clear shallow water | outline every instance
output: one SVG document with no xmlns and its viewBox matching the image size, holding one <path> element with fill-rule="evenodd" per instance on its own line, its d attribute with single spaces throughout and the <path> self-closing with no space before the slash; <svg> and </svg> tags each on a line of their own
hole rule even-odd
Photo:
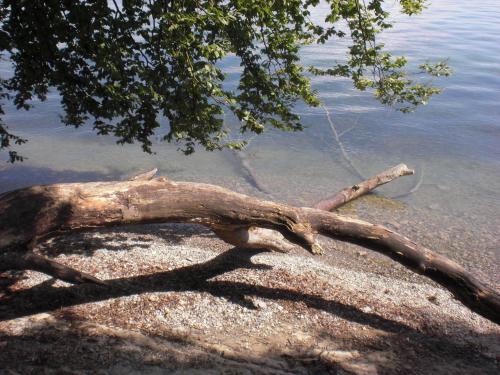
<svg viewBox="0 0 500 375">
<path fill-rule="evenodd" d="M 339 132 L 354 127 L 341 138 L 355 165 L 367 176 L 404 161 L 418 170 L 416 177 L 406 177 L 379 190 L 381 195 L 389 196 L 409 191 L 422 176 L 422 184 L 416 193 L 400 199 L 401 205 L 392 204 L 365 199 L 359 203 L 351 214 L 383 223 L 389 221 L 403 223 L 399 230 L 436 249 L 469 264 L 476 264 L 492 280 L 499 281 L 500 229 L 500 3 L 496 0 L 485 0 L 472 4 L 468 1 L 434 0 L 429 9 L 417 17 L 399 17 L 396 27 L 385 35 L 384 42 L 394 53 L 407 55 L 416 65 L 431 59 L 447 58 L 455 73 L 452 77 L 435 82 L 445 91 L 415 113 L 406 115 L 397 113 L 378 104 L 369 94 L 357 92 L 346 80 L 314 78 L 313 86 L 330 112 Z M 176 151 L 177 146 L 159 143 L 155 146 L 156 155 L 143 154 L 137 145 L 117 146 L 111 138 L 94 136 L 90 128 L 66 129 L 59 122 L 60 107 L 57 95 L 52 95 L 47 102 L 38 104 L 29 112 L 8 111 L 4 121 L 17 133 L 31 140 L 18 150 L 29 159 L 25 162 L 13 165 L 0 164 L 0 192 L 33 184 L 117 178 L 154 167 L 173 178 L 219 183 L 255 195 L 261 194 L 247 184 L 229 152 L 210 153 L 199 151 L 189 158 Z M 331 192 L 357 180 L 342 160 L 322 109 L 299 107 L 303 121 L 308 127 L 303 133 L 288 133 L 270 132 L 253 140 L 247 151 L 251 162 L 262 181 L 280 199 L 296 204 L 309 204 Z M 324 66 L 333 57 L 340 58 L 333 43 L 303 49 L 304 63 Z M 229 65 L 233 79 L 238 76 L 237 69 Z M 8 74 L 8 68 L 3 65 L 2 74 Z"/>
</svg>

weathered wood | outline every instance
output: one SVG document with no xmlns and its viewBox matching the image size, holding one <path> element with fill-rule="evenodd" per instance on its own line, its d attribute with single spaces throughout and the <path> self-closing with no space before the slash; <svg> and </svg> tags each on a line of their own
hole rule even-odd
<svg viewBox="0 0 500 375">
<path fill-rule="evenodd" d="M 458 264 L 384 227 L 313 208 L 300 208 L 250 197 L 213 185 L 185 182 L 174 182 L 161 177 L 147 181 L 106 182 L 63 184 L 44 186 L 35 186 L 0 195 L 0 253 L 28 251 L 32 244 L 63 232 L 99 227 L 129 224 L 171 222 L 198 223 L 213 229 L 217 233 L 230 233 L 242 228 L 259 227 L 278 231 L 289 241 L 299 245 L 314 253 L 319 250 L 314 240 L 316 233 L 336 239 L 361 245 L 386 255 L 409 268 L 432 279 L 451 291 L 457 299 L 474 311 L 495 322 L 500 324 L 500 296 L 498 292 L 469 273 Z M 232 244 L 230 236 L 222 234 L 223 239 Z M 45 272 L 54 275 L 49 268 Z"/>
<path fill-rule="evenodd" d="M 380 186 L 390 182 L 399 177 L 414 174 L 414 171 L 410 169 L 404 164 L 399 164 L 357 184 L 345 188 L 332 196 L 322 200 L 315 204 L 314 207 L 321 210 L 331 211 L 367 193 Z"/>
<path fill-rule="evenodd" d="M 267 249 L 283 253 L 287 253 L 293 249 L 294 245 L 287 240 L 281 233 L 275 230 L 261 227 L 249 226 L 251 227 L 244 227 L 221 229 L 213 229 L 217 236 L 226 242 L 231 244 L 237 247 L 253 249 Z"/>
</svg>

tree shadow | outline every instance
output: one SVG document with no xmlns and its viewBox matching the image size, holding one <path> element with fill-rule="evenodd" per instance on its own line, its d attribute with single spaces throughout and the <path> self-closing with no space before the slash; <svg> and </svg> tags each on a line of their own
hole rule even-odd
<svg viewBox="0 0 500 375">
<path fill-rule="evenodd" d="M 332 300 L 327 300 L 321 297 L 288 289 L 267 287 L 240 282 L 224 281 L 209 281 L 215 277 L 240 268 L 251 269 L 270 269 L 271 266 L 255 264 L 251 261 L 251 257 L 266 251 L 262 250 L 233 248 L 216 256 L 207 262 L 183 267 L 169 271 L 156 273 L 152 275 L 144 275 L 106 280 L 108 286 L 104 287 L 90 284 L 74 285 L 62 288 L 45 285 L 38 285 L 26 290 L 16 291 L 5 297 L 0 308 L 0 321 L 11 319 L 84 303 L 103 301 L 108 299 L 150 292 L 183 291 L 191 291 L 206 292 L 218 297 L 222 297 L 248 308 L 254 308 L 246 297 L 251 296 L 266 298 L 273 300 L 302 301 L 309 307 L 322 310 L 348 320 L 367 325 L 390 332 L 399 332 L 410 328 L 403 324 L 386 319 L 371 313 L 366 313 L 355 307 Z"/>
<path fill-rule="evenodd" d="M 366 358 L 385 367 L 382 373 L 407 374 L 457 374 L 472 375 L 498 374 L 498 352 L 495 359 L 494 348 L 486 355 L 487 348 L 483 345 L 490 343 L 498 342 L 499 338 L 498 334 L 492 333 L 483 333 L 469 336 L 469 327 L 457 321 L 452 326 L 455 333 L 451 335 L 446 334 L 443 329 L 436 327 L 435 331 L 424 332 L 417 330 L 408 330 L 400 334 L 386 335 L 365 335 L 350 337 L 346 340 L 341 340 L 342 350 L 363 353 Z M 339 342 L 338 337 L 333 332 L 319 332 L 317 336 L 319 341 L 328 342 Z"/>
<path fill-rule="evenodd" d="M 134 374 L 156 374 L 173 373 L 206 374 L 228 373 L 233 374 L 341 374 L 365 373 L 345 371 L 349 366 L 372 362 L 380 374 L 427 374 L 496 375 L 498 368 L 493 360 L 487 360 L 465 346 L 450 349 L 444 340 L 429 343 L 418 341 L 408 341 L 406 337 L 386 337 L 384 342 L 367 339 L 365 343 L 357 340 L 339 353 L 361 353 L 360 359 L 352 361 L 332 360 L 326 355 L 296 348 L 286 351 L 281 348 L 270 345 L 267 353 L 256 355 L 251 352 L 219 352 L 205 349 L 196 339 L 173 333 L 164 333 L 160 336 L 101 326 L 66 316 L 35 322 L 20 335 L 9 336 L 0 334 L 0 341 L 8 339 L 8 346 L 0 352 L 0 367 L 19 371 L 24 374 Z M 392 359 L 376 359 L 374 353 L 389 355 Z"/>
<path fill-rule="evenodd" d="M 335 365 L 316 362 L 305 364 L 292 358 L 283 356 L 274 349 L 272 355 L 252 355 L 252 353 L 221 353 L 202 346 L 194 339 L 174 333 L 164 333 L 160 336 L 104 326 L 83 321 L 79 316 L 61 315 L 57 317 L 43 317 L 34 321 L 26 322 L 29 327 L 24 329 L 22 335 L 9 335 L 0 333 L 0 344 L 8 340 L 8 344 L 0 352 L 0 374 L 4 374 L 1 369 L 5 369 L 5 374 L 103 374 L 139 374 L 154 375 L 172 373 L 200 375 L 211 374 L 254 374 L 258 375 L 281 374 L 337 374 Z"/>
<path fill-rule="evenodd" d="M 98 249 L 105 249 L 111 251 L 117 251 L 130 250 L 134 248 L 141 248 L 145 249 L 149 248 L 154 241 L 162 241 L 167 245 L 183 245 L 194 235 L 199 238 L 205 238 L 214 239 L 218 238 L 212 231 L 200 225 L 192 224 L 183 224 L 168 223 L 164 224 L 127 225 L 109 228 L 99 228 L 95 230 L 79 232 L 72 232 L 56 237 L 52 238 L 48 241 L 38 246 L 38 252 L 49 257 L 55 257 L 62 254 L 75 254 L 87 256 L 92 256 Z"/>
<path fill-rule="evenodd" d="M 20 163 L 14 165 L 10 165 L 4 170 L 0 170 L 0 193 L 17 189 L 28 187 L 34 184 L 39 185 L 62 183 L 71 183 L 76 182 L 80 183 L 100 181 L 126 181 L 131 177 L 139 173 L 146 172 L 147 168 L 144 170 L 125 171 L 114 168 L 107 168 L 107 172 L 93 171 L 80 171 L 67 169 L 63 170 L 59 170 L 50 168 L 30 166 Z M 176 175 L 184 170 L 176 167 L 168 167 L 162 166 L 157 175 Z"/>
<path fill-rule="evenodd" d="M 374 328 L 386 333 L 378 337 L 363 336 L 342 343 L 343 348 L 360 352 L 390 352 L 406 374 L 418 373 L 426 368 L 433 369 L 428 373 L 441 373 L 459 368 L 464 369 L 464 373 L 493 374 L 497 362 L 483 355 L 481 348 L 459 340 L 454 336 L 448 336 L 438 329 L 417 330 L 403 323 L 382 317 L 374 313 L 365 312 L 354 306 L 304 292 L 285 288 L 268 287 L 242 282 L 210 280 L 215 277 L 238 269 L 271 270 L 271 266 L 253 263 L 251 258 L 265 250 L 233 248 L 216 256 L 207 262 L 183 267 L 166 272 L 107 280 L 109 286 L 105 287 L 88 284 L 59 287 L 52 286 L 52 279 L 27 290 L 16 291 L 3 298 L 0 308 L 0 321 L 23 317 L 38 313 L 56 311 L 65 307 L 143 293 L 172 291 L 179 292 L 193 291 L 223 298 L 248 309 L 256 308 L 248 297 L 258 297 L 275 301 L 301 302 L 309 308 L 329 313 L 345 320 Z M 153 362 L 134 352 L 129 352 L 130 345 L 112 341 L 111 346 L 102 344 L 106 339 L 86 334 L 83 329 L 78 327 L 78 323 L 71 322 L 68 328 L 58 328 L 52 324 L 26 332 L 20 337 L 3 336 L 9 341 L 15 340 L 20 347 L 25 343 L 35 346 L 32 365 L 50 367 L 59 362 L 63 363 L 60 358 L 50 361 L 54 354 L 47 352 L 47 342 L 57 341 L 74 342 L 73 351 L 66 351 L 63 355 L 85 368 L 84 363 L 98 363 L 102 367 L 112 367 L 114 371 L 122 371 L 112 366 L 123 361 L 126 367 L 137 366 L 136 371 L 145 372 L 150 370 L 181 368 L 202 368 L 221 362 L 220 358 L 216 360 L 206 352 L 182 359 L 173 360 L 171 354 L 156 356 Z M 258 367 L 248 370 L 252 373 L 261 373 L 255 369 L 262 367 L 262 373 L 315 373 L 338 373 L 339 367 L 325 356 L 298 351 L 290 356 L 280 349 L 262 357 L 262 364 L 256 358 L 247 358 L 244 354 L 223 365 L 246 373 L 249 363 Z M 174 353 L 188 351 L 197 344 L 195 339 L 167 336 L 160 338 L 168 343 L 177 342 Z M 334 332 L 321 331 L 317 333 L 318 340 L 339 341 Z M 16 354 L 0 355 L 0 361 L 13 361 Z M 74 319 L 61 309 L 56 315 L 65 319 Z M 278 368 L 270 368 L 264 357 L 272 358 Z M 95 340 L 102 345 L 89 352 L 85 347 L 93 345 Z M 103 353 L 114 360 L 103 362 Z M 466 332 L 468 328 L 457 326 L 455 330 Z M 20 355 L 27 355 L 21 350 L 14 352 Z M 101 357 L 95 357 L 102 350 Z"/>
<path fill-rule="evenodd" d="M 342 341 L 342 333 L 331 330 L 312 332 L 318 342 L 331 342 L 345 352 L 360 353 L 378 366 L 386 374 L 454 373 L 461 374 L 497 374 L 498 362 L 494 359 L 485 357 L 480 347 L 448 336 L 439 331 L 422 332 L 404 324 L 361 311 L 355 307 L 313 295 L 283 288 L 271 288 L 239 282 L 213 281 L 208 279 L 239 268 L 256 269 L 270 269 L 271 267 L 253 263 L 250 258 L 264 251 L 234 248 L 217 256 L 205 263 L 150 275 L 109 280 L 111 287 L 107 288 L 91 285 L 83 285 L 58 288 L 52 286 L 50 280 L 31 289 L 13 293 L 0 308 L 0 319 L 6 320 L 59 309 L 63 307 L 141 293 L 164 291 L 190 291 L 205 292 L 251 309 L 255 307 L 245 302 L 245 296 L 253 296 L 279 301 L 303 302 L 309 308 L 324 311 L 342 318 L 383 331 L 383 335 L 359 335 Z M 132 331 L 130 336 L 121 329 L 105 328 L 100 331 L 99 325 L 85 322 L 85 317 L 61 309 L 58 313 L 36 321 L 19 335 L 0 334 L 0 343 L 8 342 L 6 349 L 0 352 L 0 367 L 26 370 L 28 365 L 33 374 L 47 368 L 54 375 L 61 366 L 77 370 L 95 371 L 105 369 L 113 373 L 126 373 L 133 370 L 137 373 L 161 373 L 168 371 L 192 369 L 195 374 L 210 370 L 218 372 L 264 374 L 335 374 L 346 373 L 344 363 L 330 360 L 327 355 L 310 351 L 308 347 L 294 347 L 289 350 L 270 346 L 267 354 L 255 355 L 250 351 L 228 355 L 202 349 L 196 337 L 171 333 L 143 334 Z M 483 334 L 486 339 L 495 340 L 499 336 Z M 363 365 L 363 360 L 346 365 Z M 386 359 L 377 359 L 376 355 L 388 355 Z M 457 326 L 456 329 L 466 331 L 466 327 Z"/>
</svg>

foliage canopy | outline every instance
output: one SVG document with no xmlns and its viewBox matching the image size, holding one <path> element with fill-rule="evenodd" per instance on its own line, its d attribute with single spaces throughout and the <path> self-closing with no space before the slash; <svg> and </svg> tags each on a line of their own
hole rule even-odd
<svg viewBox="0 0 500 375">
<path fill-rule="evenodd" d="M 269 126 L 285 130 L 301 130 L 300 117 L 293 110 L 294 103 L 301 101 L 314 106 L 320 104 L 307 79 L 310 74 L 350 77 L 359 90 L 371 89 L 381 102 L 394 105 L 404 112 L 425 101 L 439 89 L 412 80 L 405 73 L 406 58 L 392 56 L 375 42 L 378 33 L 392 26 L 381 0 L 325 0 L 328 10 L 321 25 L 310 19 L 311 9 L 322 5 L 318 0 L 124 0 L 2 0 L 0 8 L 0 54 L 12 64 L 13 77 L 0 77 L 0 96 L 3 102 L 12 101 L 18 109 L 29 109 L 34 99 L 45 100 L 50 88 L 59 92 L 64 113 L 63 123 L 77 127 L 90 121 L 99 134 L 114 134 L 121 143 L 140 142 L 145 151 L 151 152 L 151 137 L 159 126 L 159 118 L 167 117 L 170 129 L 164 140 L 181 142 L 184 152 L 191 153 L 197 143 L 210 150 L 226 147 L 242 147 L 241 143 L 227 141 L 222 115 L 226 111 L 232 112 L 241 122 L 241 130 L 259 133 Z M 299 51 L 302 45 L 322 43 L 335 38 L 346 38 L 350 41 L 345 60 L 326 69 L 301 66 Z M 225 75 L 219 61 L 229 55 L 237 57 L 242 68 L 238 86 L 231 90 L 224 85 Z M 8 149 L 11 161 L 22 158 L 10 147 L 26 141 L 11 133 L 6 124 L 0 121 L 0 149 Z M 421 12 L 427 0 L 399 0 L 403 12 L 409 15 Z M 448 74 L 446 65 L 424 65 L 422 70 L 431 75 Z"/>
</svg>

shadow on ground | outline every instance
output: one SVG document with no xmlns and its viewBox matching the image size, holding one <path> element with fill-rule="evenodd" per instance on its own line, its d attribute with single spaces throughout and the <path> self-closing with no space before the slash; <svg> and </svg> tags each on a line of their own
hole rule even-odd
<svg viewBox="0 0 500 375">
<path fill-rule="evenodd" d="M 88 329 L 88 324 L 65 312 L 64 308 L 76 305 L 149 292 L 182 291 L 205 292 L 250 309 L 256 308 L 247 297 L 254 296 L 277 301 L 302 302 L 310 309 L 324 311 L 346 320 L 380 331 L 384 335 L 373 337 L 355 337 L 348 340 L 331 332 L 317 332 L 318 341 L 342 342 L 343 348 L 365 353 L 384 353 L 382 373 L 422 373 L 426 368 L 428 373 L 494 374 L 498 368 L 496 359 L 484 356 L 480 348 L 447 335 L 442 332 L 423 332 L 373 313 L 366 313 L 356 307 L 303 292 L 280 288 L 270 288 L 243 282 L 211 281 L 214 277 L 239 268 L 252 269 L 267 269 L 271 267 L 252 263 L 251 257 L 262 251 L 233 248 L 204 263 L 153 274 L 108 280 L 109 286 L 79 285 L 62 288 L 53 286 L 50 280 L 27 290 L 17 291 L 4 296 L 0 308 L 0 319 L 4 321 L 43 312 L 56 312 L 57 320 L 35 325 L 18 336 L 0 336 L 0 345 L 5 346 L 0 356 L 0 367 L 12 365 L 23 357 L 22 373 L 36 373 L 42 368 L 56 369 L 65 365 L 77 370 L 107 369 L 107 373 L 133 374 L 146 373 L 157 374 L 176 369 L 190 369 L 191 373 L 219 373 L 225 371 L 232 373 L 290 373 L 303 374 L 338 373 L 338 363 L 327 356 L 295 347 L 293 354 L 280 348 L 270 348 L 269 355 L 264 358 L 251 358 L 239 353 L 229 357 L 199 348 L 187 337 L 168 337 L 133 336 L 121 337 L 122 333 L 104 330 L 100 335 L 95 333 L 99 328 Z"/>
<path fill-rule="evenodd" d="M 68 374 L 86 373 L 119 374 L 160 374 L 178 372 L 195 374 L 326 374 L 367 373 L 374 368 L 381 374 L 440 374 L 444 373 L 465 374 L 498 374 L 498 358 L 485 355 L 484 343 L 497 341 L 499 336 L 483 335 L 480 340 L 462 340 L 434 327 L 418 329 L 375 313 L 366 312 L 355 306 L 301 290 L 283 287 L 267 287 L 249 282 L 212 280 L 218 276 L 239 269 L 256 270 L 273 272 L 272 267 L 252 262 L 252 257 L 264 251 L 233 248 L 218 255 L 206 262 L 157 273 L 109 280 L 107 287 L 86 284 L 55 288 L 51 279 L 31 288 L 9 292 L 9 286 L 24 274 L 17 272 L 3 274 L 0 284 L 5 293 L 0 295 L 0 326 L 10 320 L 49 312 L 53 314 L 31 324 L 19 334 L 0 333 L 0 367 L 24 374 L 55 373 L 66 367 Z M 311 351 L 309 346 L 270 347 L 266 356 L 252 356 L 250 352 L 234 352 L 203 348 L 191 335 L 165 334 L 157 337 L 136 332 L 102 326 L 86 321 L 86 316 L 74 316 L 68 307 L 147 293 L 168 291 L 206 293 L 251 310 L 259 308 L 252 303 L 252 296 L 281 303 L 304 304 L 311 313 L 321 311 L 346 321 L 346 332 L 317 328 L 314 341 L 333 343 L 347 353 L 361 353 L 361 358 L 350 362 L 325 352 Z M 192 234 L 213 238 L 212 233 L 197 226 L 182 226 L 182 231 L 175 225 L 149 227 L 135 226 L 119 228 L 129 236 L 116 234 L 113 230 L 99 230 L 100 237 L 85 233 L 55 239 L 41 251 L 51 257 L 61 254 L 76 254 L 90 256 L 101 247 L 111 250 L 126 250 L 127 246 L 147 248 L 152 241 L 149 235 L 156 235 L 169 244 L 183 244 Z M 349 334 L 353 327 L 357 329 L 366 327 L 377 335 Z M 469 328 L 456 325 L 454 332 L 467 332 Z M 296 325 L 293 330 L 307 329 Z M 132 237 L 133 244 L 127 245 Z"/>
<path fill-rule="evenodd" d="M 62 254 L 68 255 L 73 254 L 88 256 L 92 256 L 94 252 L 100 249 L 104 249 L 114 251 L 121 251 L 139 247 L 145 249 L 149 248 L 154 241 L 162 240 L 166 245 L 184 245 L 194 234 L 198 238 L 209 238 L 214 239 L 218 238 L 212 231 L 200 225 L 180 224 L 172 224 L 128 225 L 113 228 L 99 228 L 94 231 L 75 232 L 70 235 L 57 237 L 53 238 L 48 242 L 39 246 L 39 252 L 44 255 L 50 257 L 55 257 Z M 98 233 L 97 237 L 94 233 Z"/>
</svg>

